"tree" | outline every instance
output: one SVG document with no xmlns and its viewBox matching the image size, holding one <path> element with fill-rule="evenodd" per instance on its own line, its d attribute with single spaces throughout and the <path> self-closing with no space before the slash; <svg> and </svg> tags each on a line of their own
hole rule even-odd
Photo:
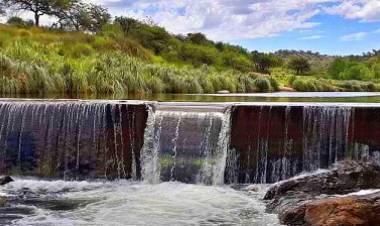
<svg viewBox="0 0 380 226">
<path fill-rule="evenodd" d="M 60 11 L 57 15 L 59 19 L 58 22 L 62 29 L 74 29 L 78 31 L 80 30 L 93 32 L 98 33 L 102 28 L 106 24 L 110 22 L 111 16 L 108 12 L 108 10 L 99 5 L 83 3 L 76 0 L 71 3 L 70 7 L 65 8 Z"/>
<path fill-rule="evenodd" d="M 270 73 L 270 70 L 272 67 L 279 66 L 282 64 L 282 60 L 278 57 L 272 54 L 258 53 L 260 52 L 255 51 L 251 54 L 255 70 L 258 72 L 263 73 Z"/>
<path fill-rule="evenodd" d="M 101 31 L 102 27 L 111 21 L 111 16 L 107 9 L 102 7 L 103 6 L 92 4 L 87 4 L 86 8 L 89 18 L 87 25 L 87 30 L 97 33 L 97 32 Z"/>
<path fill-rule="evenodd" d="M 311 66 L 309 62 L 306 58 L 300 57 L 292 57 L 289 61 L 288 63 L 288 67 L 296 72 L 297 75 L 304 74 L 310 71 L 311 70 Z"/>
<path fill-rule="evenodd" d="M 58 19 L 58 23 L 61 29 L 69 30 L 73 30 L 80 31 L 82 26 L 87 23 L 88 19 L 87 18 L 89 17 L 86 11 L 86 8 L 84 4 L 78 1 L 79 2 L 73 2 L 72 5 L 65 10 L 61 10 L 57 15 Z"/>
<path fill-rule="evenodd" d="M 328 70 L 328 74 L 331 78 L 336 79 L 341 79 L 341 74 L 348 66 L 349 62 L 346 61 L 346 60 L 339 58 L 337 58 L 330 64 Z"/>
<path fill-rule="evenodd" d="M 48 15 L 55 16 L 59 15 L 61 11 L 62 11 L 69 8 L 75 0 L 3 0 L 4 5 L 9 8 L 14 10 L 23 11 L 29 11 L 33 13 L 34 15 L 34 24 L 37 26 L 41 25 L 40 24 L 40 17 L 43 15 Z"/>
<path fill-rule="evenodd" d="M 193 43 L 195 44 L 202 45 L 212 44 L 212 42 L 208 40 L 206 36 L 204 34 L 200 33 L 188 33 L 187 35 L 187 39 Z"/>
<path fill-rule="evenodd" d="M 137 20 L 133 18 L 126 17 L 120 16 L 121 17 L 116 17 L 114 22 L 120 26 L 122 30 L 125 35 L 129 35 L 131 31 L 132 31 L 140 27 L 141 23 Z"/>
</svg>

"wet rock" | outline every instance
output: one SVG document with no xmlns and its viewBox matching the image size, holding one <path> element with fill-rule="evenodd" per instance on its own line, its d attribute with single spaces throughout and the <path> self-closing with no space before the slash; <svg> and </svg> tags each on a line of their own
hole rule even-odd
<svg viewBox="0 0 380 226">
<path fill-rule="evenodd" d="M 248 186 L 243 188 L 242 190 L 250 192 L 258 192 L 260 191 L 260 187 L 256 185 L 248 185 Z"/>
<path fill-rule="evenodd" d="M 332 169 L 293 178 L 276 184 L 270 187 L 264 198 L 267 202 L 267 211 L 277 213 L 282 224 L 290 225 L 380 225 L 379 218 L 380 214 L 380 193 L 366 195 L 341 197 L 335 197 L 339 194 L 346 194 L 359 191 L 359 190 L 380 188 L 380 166 L 375 163 L 369 162 L 355 162 L 347 161 L 337 165 Z"/>
<path fill-rule="evenodd" d="M 305 208 L 304 219 L 307 225 L 323 226 L 350 225 L 354 226 L 363 225 L 380 225 L 380 192 L 374 194 L 361 196 L 344 197 L 324 199 L 309 203 Z"/>
<path fill-rule="evenodd" d="M 270 187 L 264 198 L 266 200 L 272 200 L 289 194 L 300 193 L 304 193 L 316 195 L 323 194 L 345 194 L 364 189 L 369 189 L 380 188 L 380 167 L 378 164 L 371 162 L 366 162 L 346 161 L 338 164 L 332 169 L 304 176 L 295 177 L 285 181 L 276 184 Z"/>
<path fill-rule="evenodd" d="M 0 185 L 5 185 L 9 183 L 15 181 L 9 176 L 0 176 Z"/>
</svg>

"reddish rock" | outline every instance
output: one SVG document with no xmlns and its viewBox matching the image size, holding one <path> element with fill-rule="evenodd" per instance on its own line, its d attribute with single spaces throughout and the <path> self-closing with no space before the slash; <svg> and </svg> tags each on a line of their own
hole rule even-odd
<svg viewBox="0 0 380 226">
<path fill-rule="evenodd" d="M 321 226 L 337 226 L 341 225 L 348 226 L 369 226 L 380 225 L 380 192 L 372 195 L 345 197 L 324 199 L 312 202 L 306 205 L 304 217 L 304 221 L 306 225 Z"/>
<path fill-rule="evenodd" d="M 330 226 L 341 225 L 380 226 L 380 192 L 364 195 L 355 195 L 336 197 L 336 194 L 345 194 L 366 189 L 380 189 L 380 168 L 376 163 L 370 162 L 357 162 L 345 161 L 330 170 L 301 177 L 296 177 L 279 183 L 272 186 L 268 191 L 264 199 L 269 200 L 267 204 L 267 210 L 278 214 L 281 223 L 288 225 L 316 226 L 325 225 Z"/>
</svg>

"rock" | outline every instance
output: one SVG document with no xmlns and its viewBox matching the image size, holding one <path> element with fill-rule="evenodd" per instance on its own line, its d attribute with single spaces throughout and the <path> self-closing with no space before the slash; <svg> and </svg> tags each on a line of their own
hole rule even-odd
<svg viewBox="0 0 380 226">
<path fill-rule="evenodd" d="M 9 176 L 0 176 L 0 185 L 5 185 L 9 183 L 15 181 Z"/>
<path fill-rule="evenodd" d="M 345 194 L 365 189 L 380 189 L 380 166 L 372 162 L 357 162 L 347 161 L 336 165 L 334 168 L 306 175 L 295 177 L 285 181 L 277 183 L 269 188 L 264 198 L 267 202 L 267 211 L 278 214 L 281 223 L 288 225 L 374 225 L 380 225 L 380 191 L 374 194 L 365 194 L 336 197 L 339 194 Z"/>
<path fill-rule="evenodd" d="M 324 194 L 344 194 L 357 191 L 357 190 L 380 188 L 380 166 L 372 162 L 362 162 L 346 161 L 338 164 L 332 169 L 319 172 L 308 175 L 295 177 L 285 181 L 276 184 L 270 187 L 264 198 L 266 200 L 271 200 L 288 194 L 286 193 L 302 192 L 315 195 Z"/>
<path fill-rule="evenodd" d="M 320 200 L 311 203 L 306 206 L 305 211 L 304 218 L 307 225 L 320 226 L 351 225 L 369 225 L 367 226 L 376 225 L 380 225 L 380 192 L 369 195 L 348 197 L 332 198 Z"/>
<path fill-rule="evenodd" d="M 229 94 L 231 93 L 227 90 L 221 90 L 216 93 L 218 94 Z"/>
<path fill-rule="evenodd" d="M 288 87 L 280 87 L 279 91 L 284 92 L 296 92 L 296 90 L 292 89 L 294 88 Z"/>
<path fill-rule="evenodd" d="M 248 185 L 247 187 L 243 188 L 244 191 L 253 192 L 259 192 L 260 191 L 260 187 L 256 185 Z"/>
</svg>

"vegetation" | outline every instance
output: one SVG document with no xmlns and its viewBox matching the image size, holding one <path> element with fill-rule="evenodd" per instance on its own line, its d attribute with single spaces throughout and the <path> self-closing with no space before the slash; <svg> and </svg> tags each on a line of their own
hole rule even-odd
<svg viewBox="0 0 380 226">
<path fill-rule="evenodd" d="M 293 57 L 289 60 L 288 65 L 288 67 L 293 70 L 294 70 L 297 75 L 305 74 L 309 72 L 310 72 L 311 68 L 310 64 L 306 58 L 300 57 Z"/>
<path fill-rule="evenodd" d="M 222 90 L 233 92 L 273 92 L 285 87 L 292 88 L 298 91 L 377 91 L 380 78 L 380 52 L 376 51 L 360 56 L 339 57 L 322 55 L 318 53 L 284 50 L 273 53 L 250 52 L 241 47 L 219 42 L 213 42 L 201 33 L 193 33 L 185 35 L 173 35 L 149 20 L 140 21 L 133 18 L 119 17 L 112 19 L 107 10 L 97 5 L 85 3 L 78 0 L 56 0 L 52 1 L 30 0 L 3 0 L 0 5 L 0 9 L 27 10 L 35 13 L 34 21 L 26 21 L 18 17 L 9 17 L 6 25 L 0 25 L 0 94 L 30 94 L 61 93 L 73 95 L 82 93 L 93 94 L 158 93 L 212 93 Z M 40 28 L 40 15 L 49 15 L 57 18 L 57 22 L 51 27 Z"/>
</svg>

